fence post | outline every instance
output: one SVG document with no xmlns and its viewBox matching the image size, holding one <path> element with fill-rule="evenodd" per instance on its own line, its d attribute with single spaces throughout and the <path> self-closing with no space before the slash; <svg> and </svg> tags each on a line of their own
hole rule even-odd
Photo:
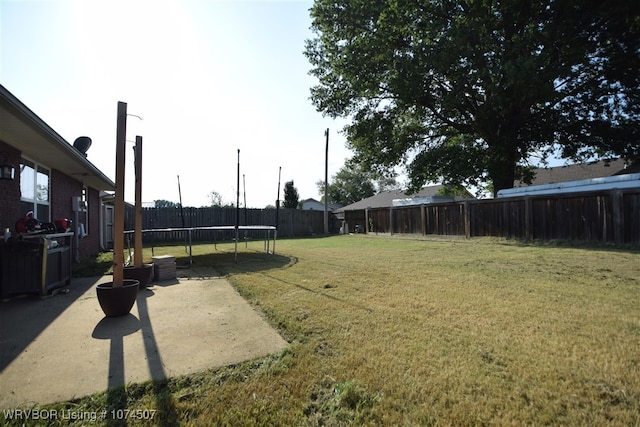
<svg viewBox="0 0 640 427">
<path fill-rule="evenodd" d="M 365 227 L 364 225 L 365 230 L 365 234 L 367 234 L 371 231 L 369 225 L 369 209 L 367 208 L 365 208 Z"/>
<path fill-rule="evenodd" d="M 427 227 L 426 226 L 426 209 L 424 204 L 420 206 L 421 226 L 422 235 L 425 236 L 426 234 Z"/>
<path fill-rule="evenodd" d="M 533 221 L 532 214 L 532 200 L 530 196 L 525 196 L 524 201 L 525 210 L 524 214 L 525 220 L 525 240 L 533 240 L 533 233 L 532 225 Z"/>
<path fill-rule="evenodd" d="M 393 214 L 393 209 L 391 206 L 389 209 L 389 215 L 390 235 L 393 235 L 394 231 Z"/>
<path fill-rule="evenodd" d="M 464 218 L 465 236 L 466 238 L 470 238 L 472 233 L 471 232 L 471 217 L 470 206 L 469 202 L 465 200 L 463 204 L 464 214 Z"/>
<path fill-rule="evenodd" d="M 624 225 L 623 207 L 622 206 L 623 199 L 621 190 L 613 190 L 611 194 L 613 209 L 613 227 L 614 241 L 616 245 L 620 245 L 623 243 Z"/>
</svg>

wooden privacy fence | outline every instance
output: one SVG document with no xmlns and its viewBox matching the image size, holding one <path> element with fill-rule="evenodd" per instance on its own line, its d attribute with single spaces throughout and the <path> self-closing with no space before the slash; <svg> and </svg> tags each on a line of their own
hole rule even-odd
<svg viewBox="0 0 640 427">
<path fill-rule="evenodd" d="M 233 226 L 236 222 L 236 208 L 142 208 L 142 229 L 191 228 L 214 226 Z M 289 209 L 279 209 L 278 218 L 278 237 L 297 237 L 324 234 L 324 211 Z M 239 225 L 276 225 L 276 209 L 239 209 Z M 207 241 L 231 239 L 235 238 L 235 231 L 194 230 L 192 234 L 192 241 Z M 145 239 L 160 242 L 184 241 L 185 236 L 184 232 L 177 232 L 145 233 Z M 126 230 L 133 230 L 133 208 L 129 207 L 126 214 Z M 244 232 L 242 237 L 255 238 L 263 238 L 264 231 L 251 230 Z"/>
<path fill-rule="evenodd" d="M 563 240 L 577 240 L 621 244 L 640 245 L 640 189 L 628 190 L 611 190 L 597 192 L 503 198 L 385 208 L 345 211 L 345 218 L 350 230 L 354 230 L 356 225 L 361 225 L 368 233 L 453 235 L 470 237 L 479 236 L 491 236 L 520 239 Z"/>
</svg>

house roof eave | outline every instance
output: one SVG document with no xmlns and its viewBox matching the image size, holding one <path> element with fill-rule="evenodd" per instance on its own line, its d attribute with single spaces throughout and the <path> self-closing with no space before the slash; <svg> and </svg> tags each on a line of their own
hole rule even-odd
<svg viewBox="0 0 640 427">
<path fill-rule="evenodd" d="M 4 87 L 0 84 L 0 122 L 4 124 L 0 128 L 0 140 L 20 151 L 25 157 L 59 171 L 78 180 L 89 187 L 99 190 L 115 190 L 115 183 L 110 179 L 94 165 L 81 153 L 57 133 Z"/>
</svg>

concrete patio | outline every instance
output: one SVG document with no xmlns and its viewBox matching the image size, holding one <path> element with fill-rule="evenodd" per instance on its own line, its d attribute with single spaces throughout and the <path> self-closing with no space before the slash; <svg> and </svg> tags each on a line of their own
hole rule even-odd
<svg viewBox="0 0 640 427">
<path fill-rule="evenodd" d="M 110 276 L 99 278 L 74 278 L 67 291 L 47 298 L 32 297 L 16 298 L 0 303 L 0 410 L 64 401 L 127 384 L 188 374 L 265 356 L 283 349 L 288 344 L 235 290 L 224 278 L 208 275 L 158 284 L 140 292 L 130 315 L 116 318 L 105 318 L 97 300 L 95 288 L 96 283 L 112 281 Z"/>
</svg>

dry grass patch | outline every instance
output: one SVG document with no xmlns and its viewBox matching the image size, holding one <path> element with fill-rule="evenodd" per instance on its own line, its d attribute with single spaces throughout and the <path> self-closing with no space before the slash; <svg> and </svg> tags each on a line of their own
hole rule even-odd
<svg viewBox="0 0 640 427">
<path fill-rule="evenodd" d="M 235 274 L 233 265 L 223 267 L 235 285 L 266 312 L 288 337 L 310 354 L 296 358 L 302 372 L 289 371 L 298 383 L 305 384 L 307 396 L 299 396 L 307 423 L 320 418 L 325 424 L 330 411 L 316 411 L 318 396 L 335 394 L 341 384 L 354 384 L 366 404 L 351 406 L 350 416 L 360 422 L 392 424 L 609 424 L 636 425 L 640 420 L 640 315 L 638 254 L 611 250 L 527 245 L 487 239 L 469 240 L 416 240 L 348 236 L 323 239 L 279 242 L 279 250 L 296 258 L 287 268 Z"/>
</svg>

